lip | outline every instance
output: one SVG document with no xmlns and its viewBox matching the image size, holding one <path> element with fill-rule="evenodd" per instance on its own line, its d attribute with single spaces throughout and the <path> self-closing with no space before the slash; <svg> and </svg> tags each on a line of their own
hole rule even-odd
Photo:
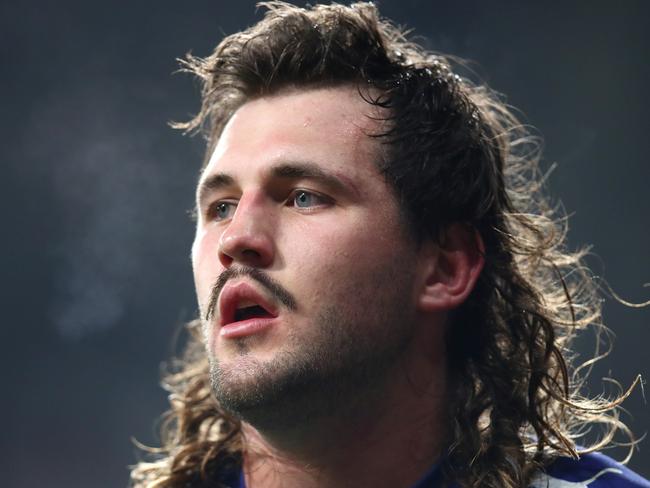
<svg viewBox="0 0 650 488">
<path fill-rule="evenodd" d="M 233 339 L 256 334 L 264 331 L 273 325 L 276 319 L 275 317 L 271 317 L 267 318 L 254 318 L 230 323 L 220 328 L 219 334 L 222 338 Z"/>
<path fill-rule="evenodd" d="M 272 325 L 278 315 L 277 307 L 261 293 L 255 289 L 252 285 L 246 282 L 240 282 L 233 284 L 228 284 L 222 289 L 219 300 L 219 318 L 218 323 L 220 331 L 219 332 L 222 337 L 233 338 L 254 334 L 266 329 Z M 235 321 L 235 314 L 238 304 L 243 301 L 252 302 L 264 308 L 271 316 L 269 317 L 256 317 L 239 321 Z"/>
</svg>

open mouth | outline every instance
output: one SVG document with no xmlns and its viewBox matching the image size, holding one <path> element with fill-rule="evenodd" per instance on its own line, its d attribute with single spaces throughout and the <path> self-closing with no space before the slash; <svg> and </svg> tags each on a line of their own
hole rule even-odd
<svg viewBox="0 0 650 488">
<path fill-rule="evenodd" d="M 278 311 L 274 304 L 246 282 L 239 283 L 227 286 L 223 289 L 219 304 L 220 310 L 220 326 L 224 327 L 230 324 L 248 321 L 256 319 L 262 320 L 276 318 L 278 315 Z"/>
<path fill-rule="evenodd" d="M 279 311 L 275 303 L 246 282 L 240 282 L 229 284 L 224 287 L 220 296 L 219 303 L 220 318 L 218 323 L 220 336 L 226 339 L 235 339 L 260 333 L 272 327 L 276 323 L 275 319 L 279 316 Z"/>
<path fill-rule="evenodd" d="M 260 305 L 250 305 L 252 306 L 247 306 L 235 309 L 234 320 L 235 322 L 242 321 L 255 318 L 270 318 L 274 316 Z"/>
</svg>

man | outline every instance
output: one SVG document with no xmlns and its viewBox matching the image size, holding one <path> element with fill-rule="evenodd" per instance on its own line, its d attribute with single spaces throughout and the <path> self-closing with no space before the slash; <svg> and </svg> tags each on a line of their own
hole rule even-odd
<svg viewBox="0 0 650 488">
<path fill-rule="evenodd" d="M 598 322 L 599 301 L 581 263 L 581 253 L 569 254 L 562 246 L 563 234 L 539 191 L 535 154 L 520 124 L 492 92 L 454 74 L 449 61 L 406 41 L 399 31 L 379 18 L 372 4 L 317 6 L 306 10 L 272 1 L 263 22 L 225 39 L 207 59 L 189 57 L 184 66 L 204 81 L 202 111 L 182 129 L 205 128 L 209 147 L 197 190 L 197 229 L 191 255 L 201 318 L 189 326 L 195 334 L 177 370 L 166 379 L 172 408 L 161 458 L 133 469 L 135 485 L 155 487 L 403 487 L 650 486 L 647 482 L 605 456 L 588 453 L 607 444 L 618 430 L 630 434 L 615 413 L 619 400 L 608 404 L 582 398 L 571 384 L 565 352 L 574 331 Z M 603 424 L 606 434 L 602 442 L 584 449 L 575 445 L 581 428 L 592 423 Z"/>
</svg>

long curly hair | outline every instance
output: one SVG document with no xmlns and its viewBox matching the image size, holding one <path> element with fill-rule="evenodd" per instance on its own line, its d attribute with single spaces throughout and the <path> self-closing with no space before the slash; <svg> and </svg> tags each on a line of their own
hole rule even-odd
<svg viewBox="0 0 650 488">
<path fill-rule="evenodd" d="M 254 98 L 273 94 L 283 89 L 354 85 L 369 104 L 385 108 L 387 130 L 374 135 L 385 150 L 378 167 L 392 186 L 414 240 L 444 242 L 446 227 L 460 222 L 479 232 L 485 246 L 485 266 L 470 297 L 454 314 L 446 336 L 450 389 L 447 408 L 452 432 L 442 463 L 445 478 L 465 487 L 526 487 L 536 471 L 558 455 L 577 457 L 586 430 L 595 424 L 603 426 L 602 435 L 580 453 L 610 445 L 619 431 L 633 444 L 635 438 L 619 417 L 618 407 L 634 385 L 615 399 L 582 397 L 580 391 L 592 360 L 577 368 L 572 367 L 571 339 L 586 326 L 602 330 L 600 290 L 583 263 L 586 251 L 569 252 L 565 246 L 566 220 L 559 207 L 553 207 L 542 193 L 543 179 L 539 169 L 540 144 L 493 90 L 475 81 L 463 61 L 428 51 L 409 41 L 403 31 L 381 18 L 372 3 L 319 5 L 306 9 L 275 1 L 260 4 L 267 10 L 262 21 L 244 31 L 225 38 L 208 58 L 186 56 L 181 66 L 202 81 L 202 107 L 192 120 L 174 125 L 187 131 L 201 131 L 207 139 L 206 159 L 211 153 L 226 122 L 241 105 Z M 162 448 L 150 449 L 155 459 L 135 465 L 131 476 L 135 487 L 218 486 L 241 466 L 243 446 L 240 422 L 222 410 L 212 394 L 199 320 L 189 323 L 190 338 L 184 353 L 173 361 L 164 381 L 172 405 L 162 425 Z"/>
</svg>

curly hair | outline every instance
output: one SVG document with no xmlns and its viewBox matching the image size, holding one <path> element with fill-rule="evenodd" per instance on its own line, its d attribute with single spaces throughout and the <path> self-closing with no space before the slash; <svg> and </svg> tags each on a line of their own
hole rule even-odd
<svg viewBox="0 0 650 488">
<path fill-rule="evenodd" d="M 559 455 L 578 457 L 577 443 L 591 424 L 603 425 L 602 437 L 580 452 L 599 449 L 611 443 L 620 431 L 633 443 L 635 438 L 619 417 L 618 407 L 630 390 L 613 399 L 583 397 L 580 392 L 588 367 L 572 369 L 570 343 L 577 332 L 589 326 L 602 331 L 599 289 L 584 264 L 585 251 L 570 252 L 565 247 L 566 221 L 559 207 L 552 207 L 542 191 L 543 179 L 539 169 L 540 144 L 493 90 L 456 73 L 469 73 L 462 61 L 426 50 L 408 40 L 404 32 L 381 18 L 372 3 L 320 5 L 305 9 L 276 1 L 261 3 L 267 10 L 262 21 L 244 31 L 225 38 L 211 55 L 203 59 L 188 54 L 181 64 L 202 81 L 202 110 L 189 122 L 174 124 L 185 131 L 201 131 L 207 139 L 206 161 L 231 115 L 247 101 L 291 88 L 354 86 L 369 104 L 387 109 L 386 130 L 374 135 L 385 150 L 378 167 L 394 190 L 414 240 L 443 242 L 448 225 L 459 222 L 478 231 L 485 245 L 485 266 L 470 297 L 453 315 L 446 337 L 451 389 L 447 403 L 451 438 L 442 462 L 445 477 L 464 487 L 526 487 L 537 470 Z M 241 465 L 243 445 L 240 422 L 222 410 L 211 392 L 208 363 L 196 320 L 188 325 L 192 335 L 182 356 L 176 359 L 163 383 L 170 393 L 171 408 L 162 427 L 163 447 L 153 450 L 159 458 L 133 467 L 132 480 L 136 487 L 216 486 Z"/>
</svg>

